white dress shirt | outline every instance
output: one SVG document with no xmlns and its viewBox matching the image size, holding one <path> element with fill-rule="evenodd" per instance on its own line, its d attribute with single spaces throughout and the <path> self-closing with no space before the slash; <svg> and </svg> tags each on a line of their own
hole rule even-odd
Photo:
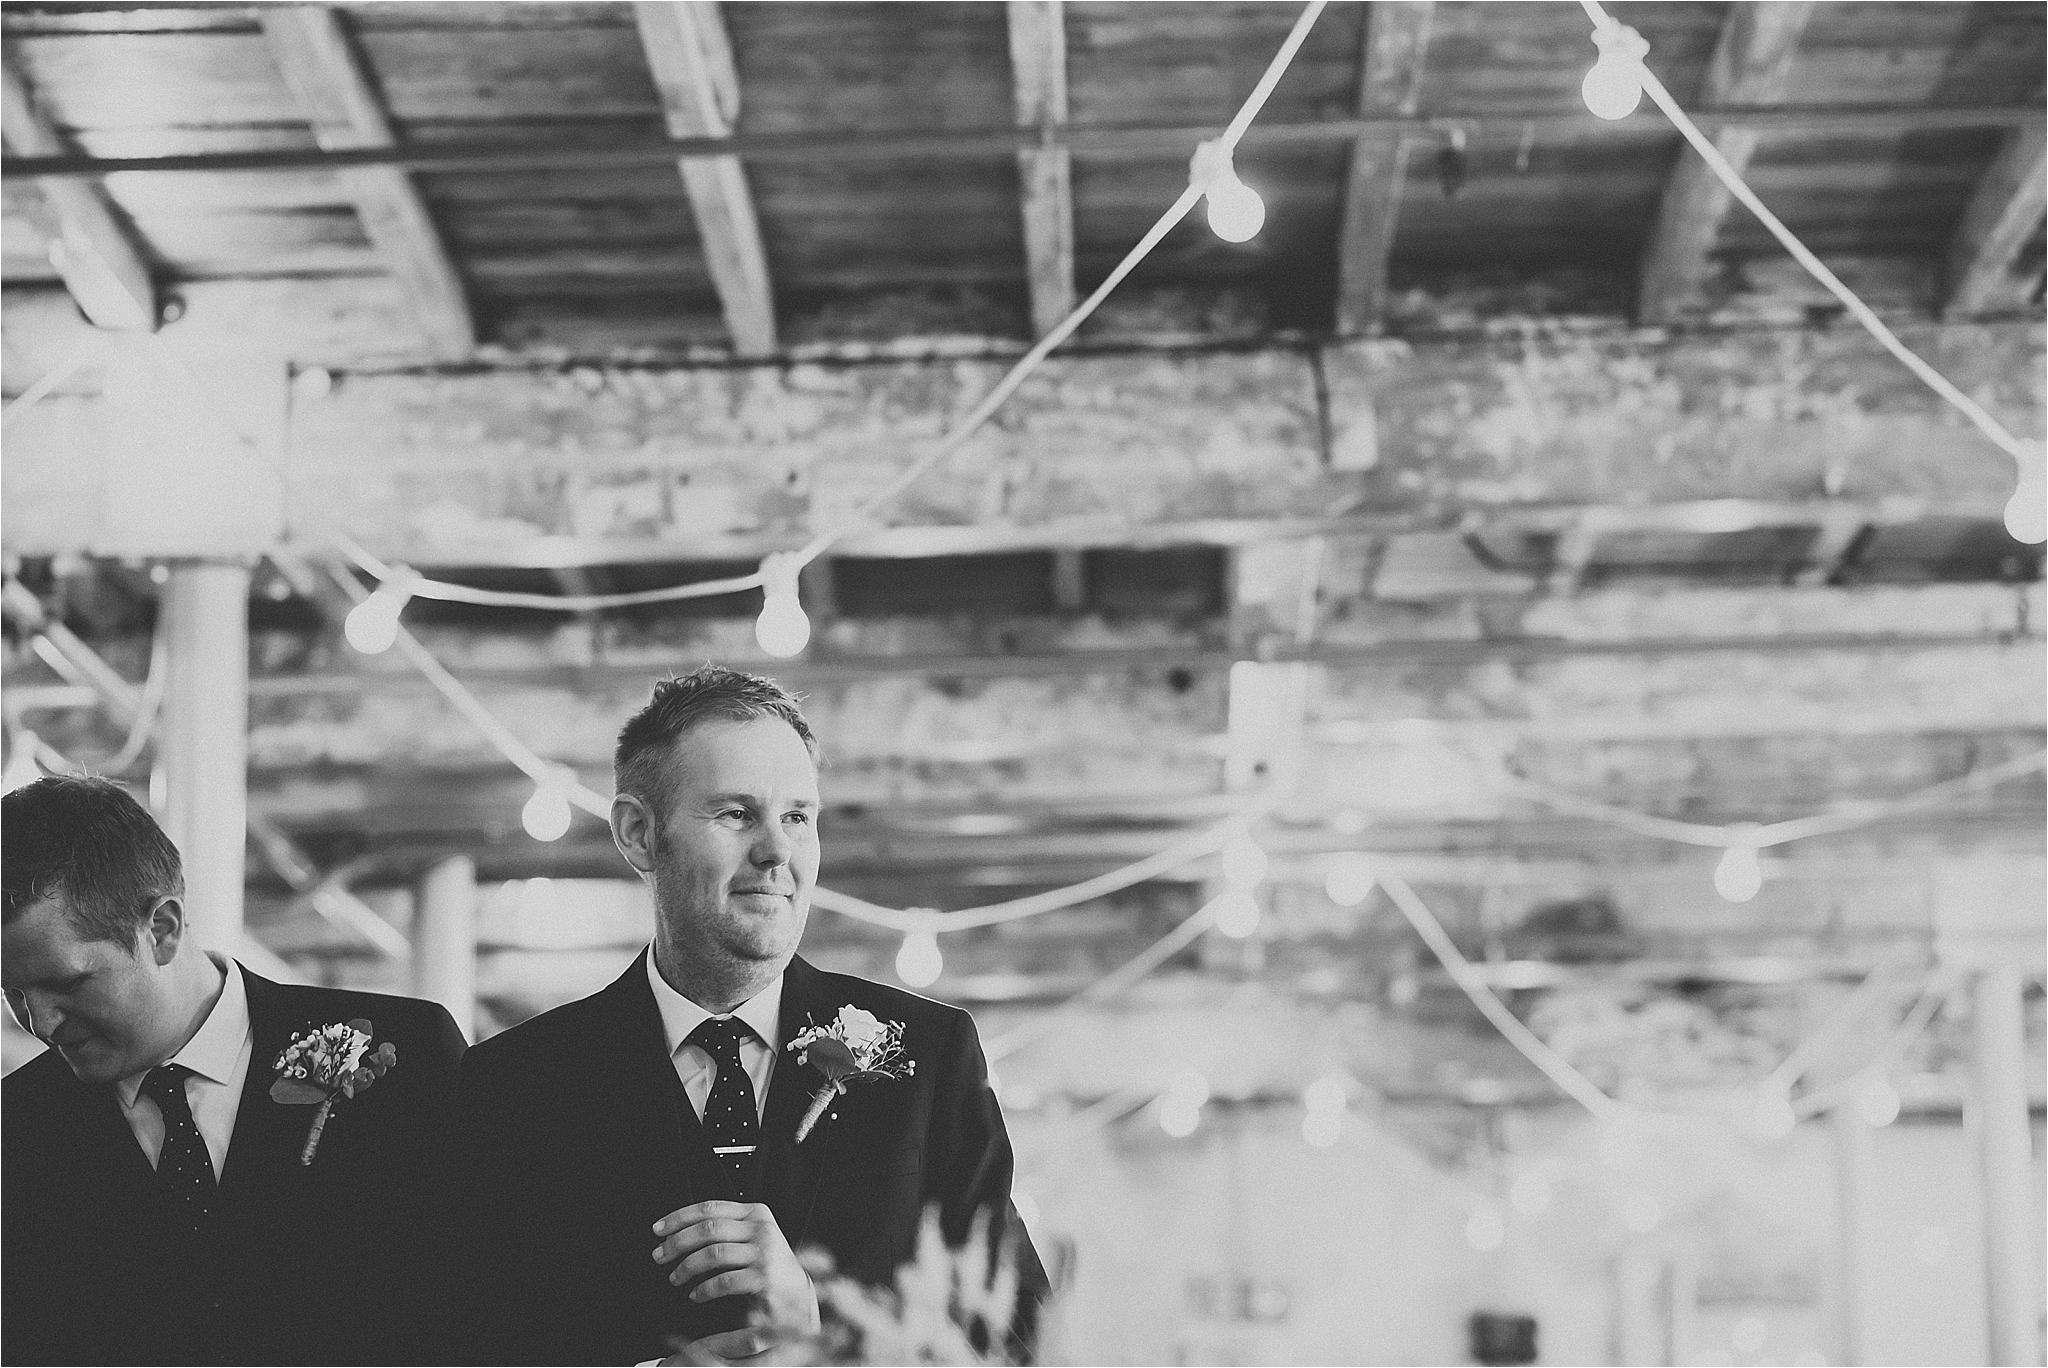
<svg viewBox="0 0 2048 1368">
<path fill-rule="evenodd" d="M 779 974 L 772 983 L 730 1013 L 712 1014 L 677 991 L 661 975 L 651 948 L 646 958 L 648 977 L 661 1017 L 671 1061 L 700 1120 L 717 1074 L 717 1065 L 702 1047 L 687 1043 L 690 1033 L 713 1016 L 740 1018 L 755 1034 L 739 1045 L 741 1061 L 753 1085 L 758 1117 L 765 1112 L 766 1096 L 780 1047 L 779 1014 L 784 979 Z"/>
<path fill-rule="evenodd" d="M 225 972 L 224 987 L 210 1012 L 193 1036 L 166 1062 L 182 1065 L 191 1071 L 183 1083 L 194 1120 L 210 1156 L 217 1180 L 223 1171 L 253 1053 L 254 1043 L 245 985 L 237 963 L 208 954 Z M 125 1118 L 153 1168 L 159 1161 L 166 1127 L 158 1103 L 140 1090 L 148 1069 L 117 1081 L 117 1093 Z"/>
</svg>

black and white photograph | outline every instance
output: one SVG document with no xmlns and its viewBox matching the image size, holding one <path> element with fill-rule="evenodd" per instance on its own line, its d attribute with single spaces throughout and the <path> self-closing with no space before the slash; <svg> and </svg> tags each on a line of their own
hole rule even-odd
<svg viewBox="0 0 2048 1368">
<path fill-rule="evenodd" d="M 0 0 L 0 1363 L 28 1365 L 2036 1365 L 2048 1364 L 2048 593 L 2048 2 L 2003 0 Z"/>
</svg>

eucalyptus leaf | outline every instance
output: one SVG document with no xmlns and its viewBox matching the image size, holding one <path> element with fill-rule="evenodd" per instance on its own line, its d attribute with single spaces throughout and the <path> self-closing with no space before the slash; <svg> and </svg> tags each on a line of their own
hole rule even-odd
<svg viewBox="0 0 2048 1368">
<path fill-rule="evenodd" d="M 314 1105 L 326 1100 L 329 1095 L 327 1091 L 302 1081 L 280 1078 L 273 1083 L 269 1094 L 276 1102 L 293 1105 Z"/>
</svg>

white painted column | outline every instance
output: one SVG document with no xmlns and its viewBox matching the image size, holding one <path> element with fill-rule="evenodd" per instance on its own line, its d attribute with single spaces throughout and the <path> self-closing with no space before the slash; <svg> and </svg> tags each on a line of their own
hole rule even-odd
<svg viewBox="0 0 2048 1368">
<path fill-rule="evenodd" d="M 200 561 L 175 564 L 162 588 L 160 629 L 168 640 L 167 672 L 157 742 L 166 785 L 164 824 L 183 857 L 188 925 L 199 945 L 227 953 L 238 953 L 243 940 L 247 796 L 248 628 L 249 569 L 233 561 Z"/>
<path fill-rule="evenodd" d="M 1830 1117 L 1837 1196 L 1836 1254 L 1834 1276 L 1832 1361 L 1845 1366 L 1864 1363 L 1863 1331 L 1867 1321 L 1864 1268 L 1866 1251 L 1873 1237 L 1868 1216 L 1868 1190 L 1874 1134 L 1852 1101 L 1831 1110 Z"/>
<path fill-rule="evenodd" d="M 2042 1362 L 2038 1325 L 2044 1295 L 2034 1242 L 2042 1216 L 2033 1191 L 2022 1009 L 2022 978 L 2015 967 L 1992 967 L 1972 975 L 1972 1082 L 1981 1180 L 1990 1364 L 2029 1365 Z"/>
<path fill-rule="evenodd" d="M 467 1038 L 474 1035 L 478 893 L 474 860 L 467 856 L 455 856 L 427 868 L 415 885 L 415 911 L 412 932 L 412 987 L 415 995 L 445 1005 Z"/>
</svg>

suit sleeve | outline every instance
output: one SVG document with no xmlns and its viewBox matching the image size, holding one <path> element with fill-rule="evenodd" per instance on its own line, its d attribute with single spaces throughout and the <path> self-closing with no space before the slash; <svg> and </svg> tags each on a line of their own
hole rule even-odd
<svg viewBox="0 0 2048 1368">
<path fill-rule="evenodd" d="M 440 1004 L 422 1004 L 413 1028 L 399 1047 L 400 1064 L 379 1086 L 403 1080 L 409 1089 L 403 1150 L 407 1159 L 404 1178 L 390 1194 L 395 1233 L 381 1262 L 386 1274 L 386 1309 L 377 1319 L 383 1343 L 369 1347 L 372 1362 L 440 1362 L 444 1356 L 441 1341 L 446 1319 L 448 1253 L 454 1234 L 455 1208 L 450 1191 L 454 1159 L 451 1143 L 456 1107 L 459 1065 L 467 1043 L 451 1015 Z"/>
<path fill-rule="evenodd" d="M 968 1239 L 977 1213 L 988 1213 L 990 1250 L 999 1251 L 1006 1239 L 1011 1239 L 1018 1277 L 1018 1302 L 1011 1329 L 1010 1354 L 1014 1361 L 1029 1362 L 1038 1309 L 1049 1289 L 1048 1279 L 1030 1236 L 1010 1199 L 1014 1157 L 999 1103 L 989 1083 L 986 1061 L 971 1016 L 959 1011 L 952 1041 L 941 1057 L 934 1095 L 925 1200 L 939 1205 L 941 1229 L 949 1245 L 958 1247 Z"/>
</svg>

